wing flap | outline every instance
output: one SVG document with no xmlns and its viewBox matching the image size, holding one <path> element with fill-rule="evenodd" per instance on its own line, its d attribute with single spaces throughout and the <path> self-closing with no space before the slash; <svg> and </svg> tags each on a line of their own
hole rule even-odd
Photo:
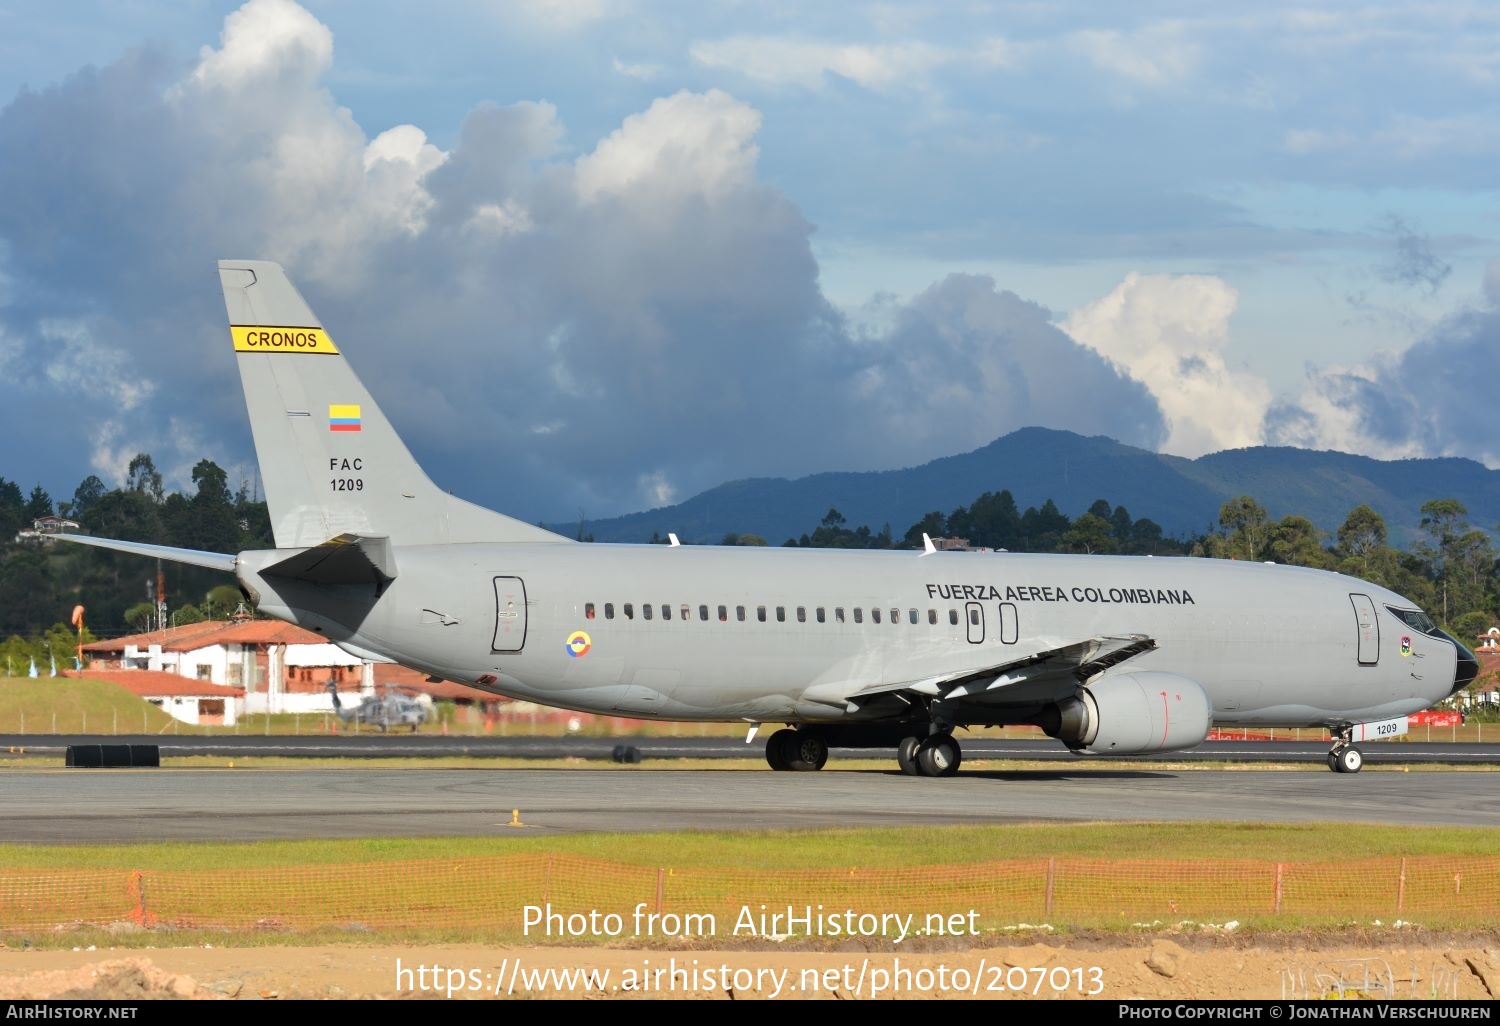
<svg viewBox="0 0 1500 1026">
<path fill-rule="evenodd" d="M 1003 662 L 910 681 L 885 683 L 860 690 L 847 698 L 850 706 L 856 708 L 865 701 L 882 695 L 895 694 L 972 699 L 999 692 L 1017 685 L 1056 679 L 1080 683 L 1095 674 L 1155 648 L 1156 640 L 1146 635 L 1099 636 Z"/>
</svg>

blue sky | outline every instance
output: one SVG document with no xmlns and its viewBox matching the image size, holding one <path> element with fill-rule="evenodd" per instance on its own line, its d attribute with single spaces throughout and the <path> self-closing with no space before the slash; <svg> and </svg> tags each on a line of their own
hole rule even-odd
<svg viewBox="0 0 1500 1026">
<path fill-rule="evenodd" d="M 64 498 L 91 472 L 115 485 L 135 452 L 149 451 L 178 488 L 205 455 L 246 480 L 254 464 L 212 266 L 223 255 L 281 260 L 439 484 L 527 519 L 570 520 L 662 505 L 732 478 L 906 466 L 973 448 L 1019 427 L 1040 423 L 1188 456 L 1260 443 L 1339 449 L 1385 458 L 1457 454 L 1500 467 L 1491 380 L 1500 362 L 1500 259 L 1496 167 L 1500 138 L 1500 8 L 1477 3 L 1177 4 L 512 2 L 0 3 L 0 367 L 6 383 L 4 476 Z"/>
</svg>

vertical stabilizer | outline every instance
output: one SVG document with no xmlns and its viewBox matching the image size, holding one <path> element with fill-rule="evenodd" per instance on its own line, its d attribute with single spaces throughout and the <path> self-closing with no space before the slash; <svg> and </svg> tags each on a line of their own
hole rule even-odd
<svg viewBox="0 0 1500 1026">
<path fill-rule="evenodd" d="M 561 536 L 456 498 L 438 489 L 421 469 L 279 264 L 264 261 L 220 260 L 219 273 L 277 548 L 311 547 L 343 533 L 387 537 L 396 545 L 466 542 L 567 542 Z"/>
</svg>

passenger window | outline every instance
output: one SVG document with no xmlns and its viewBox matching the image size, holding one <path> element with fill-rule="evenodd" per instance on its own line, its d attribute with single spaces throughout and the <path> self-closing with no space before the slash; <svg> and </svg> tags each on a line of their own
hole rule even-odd
<svg viewBox="0 0 1500 1026">
<path fill-rule="evenodd" d="M 798 606 L 796 612 L 798 623 L 806 623 L 806 612 L 805 607 Z"/>
<path fill-rule="evenodd" d="M 881 611 L 878 607 L 871 610 L 871 619 L 873 623 L 881 623 Z"/>
<path fill-rule="evenodd" d="M 718 605 L 717 610 L 718 618 L 720 622 L 727 622 L 728 617 L 727 614 L 727 607 L 723 605 Z"/>
<path fill-rule="evenodd" d="M 816 619 L 818 623 L 822 623 L 826 622 L 825 615 L 825 611 L 823 607 L 818 607 L 816 610 Z"/>
<path fill-rule="evenodd" d="M 957 610 L 949 608 L 949 617 L 950 625 L 958 626 L 959 620 Z"/>
<path fill-rule="evenodd" d="M 595 604 L 591 602 L 585 604 L 585 618 L 591 620 L 596 618 L 596 611 Z"/>
<path fill-rule="evenodd" d="M 644 620 L 652 620 L 652 606 L 649 604 L 643 604 L 642 609 L 642 615 Z"/>
<path fill-rule="evenodd" d="M 628 620 L 633 620 L 633 603 L 624 603 L 622 609 L 624 618 Z"/>
<path fill-rule="evenodd" d="M 766 607 L 762 605 L 757 607 L 757 615 L 758 621 L 763 623 L 767 621 Z"/>
<path fill-rule="evenodd" d="M 835 607 L 834 613 L 836 622 L 841 623 L 845 622 L 845 615 L 843 607 Z"/>
<path fill-rule="evenodd" d="M 785 622 L 786 616 L 785 607 L 779 605 L 776 609 L 776 616 L 777 622 Z"/>
<path fill-rule="evenodd" d="M 742 605 L 736 606 L 736 614 L 737 620 L 743 622 L 746 618 L 746 608 Z"/>
<path fill-rule="evenodd" d="M 671 606 L 668 604 L 662 604 L 661 609 L 661 618 L 664 620 L 670 620 L 672 616 Z"/>
<path fill-rule="evenodd" d="M 606 619 L 614 620 L 614 607 L 612 603 L 606 603 L 604 607 L 604 614 Z"/>
<path fill-rule="evenodd" d="M 978 626 L 979 622 L 979 611 L 976 607 L 969 610 L 969 622 L 971 626 Z"/>
<path fill-rule="evenodd" d="M 930 625 L 935 625 L 938 623 L 937 610 L 929 608 L 928 613 L 928 621 Z"/>
<path fill-rule="evenodd" d="M 900 616 L 899 609 L 893 608 L 890 611 L 890 622 L 893 624 L 899 624 Z"/>
<path fill-rule="evenodd" d="M 684 621 L 689 621 L 692 619 L 690 606 L 684 603 L 681 607 L 681 619 Z M 707 620 L 706 612 L 703 618 Z"/>
<path fill-rule="evenodd" d="M 853 621 L 858 624 L 863 622 L 862 615 L 862 607 L 853 607 Z"/>
<path fill-rule="evenodd" d="M 917 609 L 911 608 L 909 611 L 909 620 L 911 624 L 917 624 L 919 621 L 919 613 Z"/>
</svg>

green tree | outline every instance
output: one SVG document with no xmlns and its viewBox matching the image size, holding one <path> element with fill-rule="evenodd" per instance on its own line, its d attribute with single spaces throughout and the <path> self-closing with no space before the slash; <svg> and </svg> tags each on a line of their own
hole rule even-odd
<svg viewBox="0 0 1500 1026">
<path fill-rule="evenodd" d="M 32 521 L 55 514 L 52 498 L 41 485 L 37 484 L 33 489 L 23 511 L 23 516 L 28 527 Z"/>
<path fill-rule="evenodd" d="M 947 518 L 940 511 L 933 511 L 926 514 L 908 529 L 903 537 L 903 548 L 923 548 L 922 538 L 923 534 L 933 537 L 945 537 Z"/>
<path fill-rule="evenodd" d="M 1267 539 L 1267 510 L 1247 494 L 1231 500 L 1222 506 L 1219 517 L 1219 524 L 1228 543 L 1228 552 L 1235 558 L 1257 561 L 1261 559 Z"/>
<path fill-rule="evenodd" d="M 30 525 L 24 519 L 25 501 L 20 488 L 16 483 L 0 477 L 0 543 L 9 543 L 20 530 Z"/>
<path fill-rule="evenodd" d="M 69 507 L 69 516 L 73 519 L 78 520 L 87 515 L 89 511 L 106 493 L 106 489 L 102 481 L 95 475 L 88 475 L 75 490 L 74 495 Z"/>
<path fill-rule="evenodd" d="M 147 453 L 138 453 L 128 464 L 126 490 L 144 494 L 157 504 L 163 500 L 163 477 L 155 468 L 153 458 Z"/>
<path fill-rule="evenodd" d="M 1279 563 L 1326 569 L 1331 569 L 1335 561 L 1324 545 L 1324 534 L 1307 518 L 1295 515 L 1286 517 L 1269 528 L 1269 551 L 1272 558 Z"/>
<path fill-rule="evenodd" d="M 1353 509 L 1336 533 L 1338 554 L 1349 559 L 1357 560 L 1362 572 L 1358 576 L 1368 576 L 1372 562 L 1387 545 L 1387 530 L 1385 522 L 1378 512 L 1365 503 Z"/>
<path fill-rule="evenodd" d="M 1091 511 L 1083 514 L 1073 521 L 1069 528 L 1060 535 L 1060 545 L 1064 551 L 1077 553 L 1102 554 L 1114 551 L 1114 537 L 1110 520 Z"/>
<path fill-rule="evenodd" d="M 1434 499 L 1422 504 L 1420 526 L 1430 540 L 1414 546 L 1414 552 L 1428 563 L 1431 575 L 1437 586 L 1442 623 L 1448 623 L 1451 615 L 1468 610 L 1460 608 L 1462 602 L 1449 602 L 1461 596 L 1454 594 L 1455 580 L 1461 580 L 1463 557 L 1460 540 L 1469 533 L 1466 507 L 1456 499 Z"/>
</svg>

